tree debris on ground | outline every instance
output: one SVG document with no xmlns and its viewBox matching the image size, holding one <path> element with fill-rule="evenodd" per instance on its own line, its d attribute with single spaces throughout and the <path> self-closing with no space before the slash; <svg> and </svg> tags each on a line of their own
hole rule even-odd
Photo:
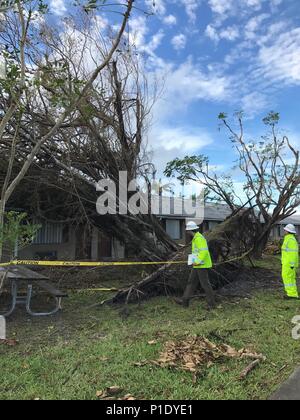
<svg viewBox="0 0 300 420">
<path fill-rule="evenodd" d="M 264 251 L 264 254 L 267 255 L 280 255 L 281 251 L 281 241 L 279 240 L 275 241 L 270 241 L 267 245 Z"/>
<path fill-rule="evenodd" d="M 132 394 L 127 394 L 121 397 L 121 393 L 122 395 L 123 389 L 117 386 L 113 386 L 111 387 L 106 388 L 106 390 L 96 392 L 96 396 L 98 399 L 105 400 L 117 400 L 132 401 L 136 399 L 137 398 L 134 398 Z"/>
<path fill-rule="evenodd" d="M 16 346 L 18 343 L 18 341 L 14 339 L 0 339 L 0 345 L 4 345 L 12 347 Z"/>
<path fill-rule="evenodd" d="M 209 368 L 216 363 L 224 361 L 224 359 L 253 359 L 251 365 L 246 367 L 241 374 L 240 379 L 244 379 L 259 363 L 267 359 L 262 355 L 245 348 L 238 350 L 226 344 L 216 344 L 204 337 L 200 336 L 189 336 L 179 341 L 170 341 L 166 342 L 163 350 L 157 360 L 151 362 L 153 365 L 165 368 L 172 368 L 190 372 L 194 375 L 196 375 L 200 373 L 202 369 Z"/>
<path fill-rule="evenodd" d="M 239 379 L 242 380 L 246 379 L 247 376 L 260 364 L 261 360 L 262 359 L 257 359 L 252 362 L 241 372 L 240 377 Z"/>
<path fill-rule="evenodd" d="M 218 226 L 212 231 L 205 234 L 215 266 L 210 271 L 210 280 L 214 288 L 217 289 L 226 285 L 244 278 L 247 282 L 250 277 L 257 277 L 257 273 L 253 269 L 253 265 L 251 257 L 258 229 L 256 229 L 255 220 L 253 217 L 253 209 L 243 209 L 230 217 Z M 147 298 L 159 295 L 180 295 L 185 288 L 189 276 L 190 268 L 185 264 L 180 265 L 171 263 L 181 261 L 187 261 L 190 250 L 190 245 L 183 248 L 169 259 L 170 263 L 164 265 L 141 280 L 124 289 L 119 291 L 114 297 L 104 302 L 109 304 L 128 303 L 134 303 Z M 247 260 L 250 264 L 250 268 L 243 263 Z"/>
</svg>

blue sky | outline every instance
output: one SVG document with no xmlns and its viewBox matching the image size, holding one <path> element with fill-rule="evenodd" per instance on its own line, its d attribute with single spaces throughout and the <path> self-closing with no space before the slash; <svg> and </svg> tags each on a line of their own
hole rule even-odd
<svg viewBox="0 0 300 420">
<path fill-rule="evenodd" d="M 189 154 L 203 153 L 209 156 L 212 164 L 225 171 L 231 168 L 234 157 L 228 138 L 224 131 L 219 132 L 217 116 L 221 110 L 229 114 L 237 110 L 244 110 L 247 116 L 246 123 L 248 136 L 257 137 L 265 132 L 261 120 L 271 109 L 281 113 L 281 126 L 289 135 L 294 144 L 300 146 L 299 94 L 300 90 L 300 9 L 299 0 L 137 0 L 135 4 L 145 11 L 155 12 L 152 16 L 147 17 L 143 12 L 134 12 L 130 22 L 130 33 L 131 41 L 145 62 L 150 79 L 155 75 L 161 80 L 165 81 L 162 95 L 155 105 L 149 139 L 149 145 L 153 150 L 155 163 L 161 172 L 169 160 Z M 66 14 L 68 0 L 51 0 L 52 11 L 58 15 Z"/>
</svg>

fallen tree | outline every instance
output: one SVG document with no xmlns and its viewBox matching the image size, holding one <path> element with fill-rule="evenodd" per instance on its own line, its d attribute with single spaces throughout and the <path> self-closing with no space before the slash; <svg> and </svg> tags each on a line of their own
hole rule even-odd
<svg viewBox="0 0 300 420">
<path fill-rule="evenodd" d="M 6 203 L 6 208 L 21 209 L 42 222 L 72 224 L 76 228 L 84 230 L 80 247 L 80 259 L 90 259 L 90 242 L 93 230 L 97 229 L 108 237 L 116 239 L 125 246 L 127 255 L 148 261 L 166 261 L 172 253 L 177 251 L 177 245 L 166 233 L 157 217 L 153 216 L 150 207 L 140 215 L 123 209 L 126 202 L 121 197 L 120 191 L 128 191 L 128 203 L 135 193 L 130 187 L 132 180 L 145 180 L 145 194 L 151 197 L 151 183 L 155 178 L 155 169 L 147 155 L 146 134 L 152 107 L 159 92 L 154 79 L 149 89 L 141 61 L 127 46 L 121 43 L 117 52 L 81 98 L 72 117 L 64 121 L 51 137 L 42 142 L 38 152 Z M 6 184 L 7 173 L 11 179 L 18 178 L 30 150 L 35 147 L 36 139 L 42 138 L 55 123 L 58 111 L 89 79 L 91 63 L 105 56 L 107 48 L 112 42 L 109 28 L 103 30 L 101 21 L 83 13 L 68 20 L 66 30 L 60 31 L 48 24 L 44 24 L 40 36 L 45 47 L 35 59 L 34 66 L 40 70 L 36 76 L 38 83 L 32 87 L 32 94 L 27 95 L 21 118 L 11 118 L 0 141 L 1 160 L 0 165 L 0 187 Z M 98 189 L 99 182 L 106 180 L 115 185 L 116 190 L 112 193 L 115 199 L 115 208 L 105 208 L 102 214 L 95 205 L 106 193 L 106 189 Z M 0 112 L 8 106 L 0 91 Z M 126 172 L 126 181 L 120 186 L 120 180 Z"/>
<path fill-rule="evenodd" d="M 237 212 L 230 217 L 212 231 L 205 233 L 211 253 L 214 264 L 210 277 L 210 281 L 215 289 L 239 279 L 246 271 L 249 276 L 249 271 L 244 264 L 245 259 L 251 260 L 251 256 L 255 239 L 259 228 L 255 222 L 255 218 L 253 215 L 253 209 L 245 209 Z M 151 273 L 147 277 L 125 289 L 120 291 L 112 298 L 104 302 L 107 304 L 134 303 L 147 298 L 160 295 L 168 295 L 181 294 L 185 288 L 190 269 L 185 262 L 190 252 L 190 245 L 184 247 L 170 258 L 170 262 Z M 183 261 L 182 265 L 177 263 Z"/>
</svg>

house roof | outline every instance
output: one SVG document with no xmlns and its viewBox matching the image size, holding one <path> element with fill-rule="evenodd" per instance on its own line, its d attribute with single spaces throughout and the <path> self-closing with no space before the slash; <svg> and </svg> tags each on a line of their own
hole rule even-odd
<svg viewBox="0 0 300 420">
<path fill-rule="evenodd" d="M 279 225 L 293 224 L 297 226 L 300 226 L 300 215 L 296 215 L 298 214 L 294 215 L 290 217 L 289 217 L 283 221 L 282 222 L 278 222 Z"/>
<path fill-rule="evenodd" d="M 167 218 L 184 219 L 194 217 L 192 213 L 195 212 L 195 201 L 191 199 L 187 199 L 172 197 L 164 197 L 152 196 L 152 207 L 157 215 L 163 218 Z M 202 215 L 206 221 L 217 221 L 221 222 L 231 215 L 232 212 L 228 205 L 222 204 L 206 204 L 202 210 Z M 300 215 L 297 214 L 277 223 L 279 225 L 285 225 L 291 223 L 300 227 Z M 201 211 L 198 207 L 199 215 Z"/>
</svg>

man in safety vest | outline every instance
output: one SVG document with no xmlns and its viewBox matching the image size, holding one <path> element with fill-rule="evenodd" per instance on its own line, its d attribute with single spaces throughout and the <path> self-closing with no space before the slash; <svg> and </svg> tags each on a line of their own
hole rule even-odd
<svg viewBox="0 0 300 420">
<path fill-rule="evenodd" d="M 190 300 L 195 294 L 198 285 L 200 284 L 206 295 L 208 305 L 212 308 L 216 306 L 215 295 L 209 280 L 209 271 L 212 267 L 212 262 L 207 242 L 204 236 L 199 231 L 199 226 L 194 222 L 188 222 L 186 229 L 189 236 L 193 238 L 192 243 L 192 263 L 193 267 L 182 299 L 176 299 L 176 302 L 188 308 Z"/>
<path fill-rule="evenodd" d="M 282 248 L 282 276 L 285 289 L 288 299 L 299 299 L 299 296 L 297 286 L 297 269 L 299 266 L 299 247 L 298 242 L 296 238 L 297 233 L 296 229 L 294 225 L 289 224 L 284 228 L 285 232 L 285 236 L 284 241 Z"/>
</svg>

